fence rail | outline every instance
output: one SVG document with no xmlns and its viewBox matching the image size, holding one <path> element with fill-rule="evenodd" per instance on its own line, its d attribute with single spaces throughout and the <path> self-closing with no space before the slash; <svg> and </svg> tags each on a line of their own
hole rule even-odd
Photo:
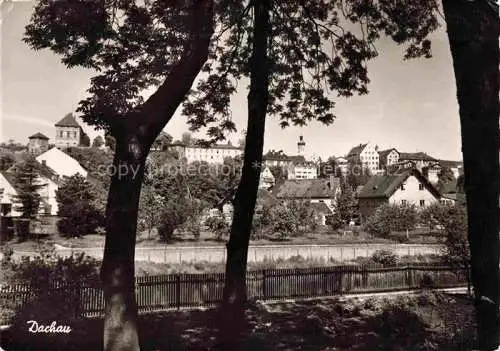
<svg viewBox="0 0 500 351">
<path fill-rule="evenodd" d="M 267 269 L 247 272 L 247 281 L 248 300 L 278 300 L 294 298 L 305 298 L 374 292 L 420 289 L 424 287 L 435 288 L 448 288 L 466 286 L 466 272 L 453 270 L 449 267 L 426 264 L 411 265 L 383 267 L 379 266 L 339 266 L 293 269 Z M 139 313 L 161 311 L 186 307 L 212 307 L 222 301 L 222 293 L 224 282 L 224 273 L 208 273 L 204 274 L 177 274 L 136 277 L 136 294 Z M 35 300 L 38 296 L 50 294 L 63 297 L 73 308 L 76 315 L 88 317 L 102 316 L 104 309 L 104 301 L 102 289 L 99 285 L 86 286 L 64 285 L 55 283 L 45 292 L 37 292 L 29 286 L 15 285 L 0 288 L 0 300 L 4 306 L 6 301 L 19 308 Z"/>
</svg>

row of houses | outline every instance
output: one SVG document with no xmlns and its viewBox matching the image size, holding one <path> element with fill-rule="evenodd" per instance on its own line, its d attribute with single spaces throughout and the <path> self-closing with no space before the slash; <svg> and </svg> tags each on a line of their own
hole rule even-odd
<svg viewBox="0 0 500 351">
<path fill-rule="evenodd" d="M 362 221 L 370 216 L 381 206 L 385 204 L 408 205 L 413 205 L 419 208 L 424 208 L 435 203 L 454 203 L 458 201 L 464 201 L 464 197 L 456 183 L 447 187 L 446 192 L 440 193 L 436 187 L 422 174 L 417 167 L 411 168 L 402 168 L 393 173 L 372 175 L 366 184 L 357 188 L 355 192 Z M 325 224 L 327 217 L 335 213 L 337 200 L 341 193 L 340 178 L 332 176 L 327 178 L 313 179 L 298 179 L 286 180 L 269 190 L 261 189 L 261 192 L 267 192 L 267 196 L 273 197 L 276 201 L 286 203 L 290 201 L 309 201 L 319 216 L 321 224 Z"/>
<path fill-rule="evenodd" d="M 423 152 L 413 152 L 415 153 L 400 152 L 394 148 L 379 150 L 378 146 L 371 143 L 364 144 L 360 144 L 352 148 L 345 157 L 341 157 L 337 158 L 337 163 L 342 170 L 346 172 L 349 164 L 358 164 L 367 169 L 373 174 L 390 173 L 398 170 L 401 168 L 416 168 L 422 173 L 433 183 L 438 182 L 438 175 L 443 167 L 449 168 L 457 179 L 462 172 L 462 162 L 437 159 Z"/>
</svg>

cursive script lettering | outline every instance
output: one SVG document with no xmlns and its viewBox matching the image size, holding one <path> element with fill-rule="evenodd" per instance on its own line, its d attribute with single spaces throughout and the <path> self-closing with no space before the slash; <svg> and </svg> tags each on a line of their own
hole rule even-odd
<svg viewBox="0 0 500 351">
<path fill-rule="evenodd" d="M 61 325 L 57 325 L 55 320 L 49 325 L 42 325 L 37 322 L 38 321 L 31 320 L 26 323 L 31 325 L 30 326 L 28 330 L 28 331 L 32 333 L 66 333 L 66 334 L 71 332 L 71 330 L 70 326 Z"/>
</svg>

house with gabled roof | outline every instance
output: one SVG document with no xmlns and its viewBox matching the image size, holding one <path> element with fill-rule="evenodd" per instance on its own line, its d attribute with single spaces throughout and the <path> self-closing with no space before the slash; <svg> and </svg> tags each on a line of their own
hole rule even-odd
<svg viewBox="0 0 500 351">
<path fill-rule="evenodd" d="M 58 177 L 70 177 L 74 175 L 79 174 L 85 178 L 87 177 L 87 170 L 81 166 L 79 162 L 65 152 L 55 147 L 36 157 L 36 159 L 39 163 L 44 164 L 48 167 L 52 169 Z"/>
<path fill-rule="evenodd" d="M 414 205 L 419 208 L 423 208 L 440 201 L 442 196 L 439 192 L 419 170 L 415 169 L 404 169 L 399 172 L 391 174 L 372 176 L 358 195 L 359 206 L 360 212 L 363 218 L 371 216 L 380 206 L 385 204 L 408 205 Z"/>
<path fill-rule="evenodd" d="M 41 199 L 40 208 L 40 215 L 46 215 L 55 216 L 58 212 L 58 205 L 56 197 L 56 193 L 58 189 L 59 182 L 57 174 L 51 169 L 44 164 L 40 164 L 37 170 L 39 175 L 36 179 L 37 184 L 42 186 L 38 190 Z M 6 171 L 0 173 L 0 188 L 1 190 L 0 205 L 2 213 L 10 213 L 11 216 L 16 217 L 22 214 L 14 208 L 15 201 L 15 197 L 18 193 L 16 186 L 17 183 L 14 177 L 14 173 L 19 164 L 15 164 Z"/>
<path fill-rule="evenodd" d="M 55 125 L 56 130 L 55 145 L 57 147 L 63 148 L 79 146 L 84 133 L 82 128 L 72 113 L 69 113 L 60 120 Z"/>
<path fill-rule="evenodd" d="M 277 199 L 285 202 L 290 201 L 309 201 L 312 203 L 324 203 L 332 212 L 335 208 L 336 200 L 340 193 L 340 179 L 330 176 L 329 178 L 311 179 L 287 179 L 273 190 L 273 194 Z"/>
<path fill-rule="evenodd" d="M 380 168 L 385 169 L 390 166 L 399 162 L 399 152 L 394 148 L 378 151 L 379 157 L 379 162 Z"/>
</svg>

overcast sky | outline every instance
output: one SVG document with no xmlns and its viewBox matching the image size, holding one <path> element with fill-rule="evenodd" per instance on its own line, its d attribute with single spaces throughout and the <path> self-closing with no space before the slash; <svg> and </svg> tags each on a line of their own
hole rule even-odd
<svg viewBox="0 0 500 351">
<path fill-rule="evenodd" d="M 347 153 L 352 146 L 366 142 L 377 143 L 381 149 L 394 147 L 403 152 L 424 151 L 435 157 L 456 160 L 461 159 L 458 108 L 450 53 L 444 26 L 433 37 L 433 58 L 407 61 L 402 61 L 403 49 L 385 39 L 377 44 L 380 56 L 369 64 L 370 92 L 367 96 L 337 99 L 335 111 L 337 118 L 333 124 L 328 127 L 315 122 L 304 128 L 292 127 L 282 130 L 279 126 L 277 119 L 269 118 L 266 127 L 265 150 L 271 149 L 282 150 L 289 154 L 296 154 L 298 137 L 303 134 L 306 145 L 306 155 L 318 155 L 323 158 L 333 155 L 339 156 Z M 25 143 L 30 135 L 41 131 L 53 140 L 55 136 L 54 124 L 66 114 L 75 110 L 79 102 L 85 95 L 89 84 L 90 72 L 82 69 L 68 69 L 60 62 L 58 57 L 48 50 L 37 52 L 30 50 L 21 40 L 25 26 L 28 22 L 32 11 L 32 2 L 15 2 L 11 12 L 2 12 L 1 51 L 2 114 L 0 134 L 2 142 L 11 139 Z M 247 116 L 246 107 L 246 91 L 242 89 L 232 100 L 233 117 L 239 130 L 245 129 Z M 187 130 L 186 119 L 178 111 L 165 130 L 177 139 Z M 90 127 L 82 125 L 92 138 L 97 134 Z M 240 135 L 233 135 L 233 142 L 237 141 Z"/>
</svg>

